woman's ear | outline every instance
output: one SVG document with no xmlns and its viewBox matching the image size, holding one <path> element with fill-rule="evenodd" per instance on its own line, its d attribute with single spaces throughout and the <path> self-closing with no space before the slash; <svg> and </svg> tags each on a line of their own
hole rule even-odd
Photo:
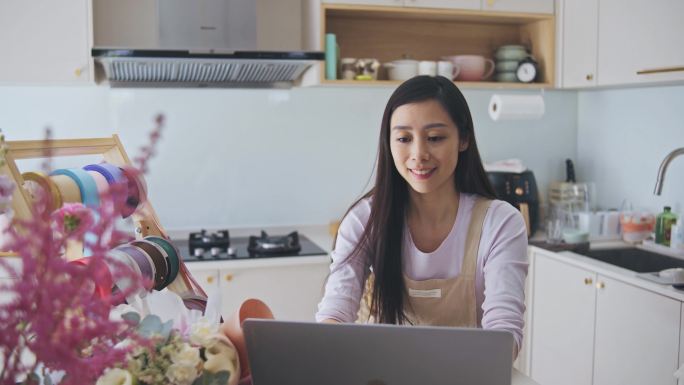
<svg viewBox="0 0 684 385">
<path fill-rule="evenodd" d="M 467 141 L 461 141 L 459 144 L 459 152 L 461 152 L 465 151 L 468 147 L 469 146 L 469 142 Z"/>
</svg>

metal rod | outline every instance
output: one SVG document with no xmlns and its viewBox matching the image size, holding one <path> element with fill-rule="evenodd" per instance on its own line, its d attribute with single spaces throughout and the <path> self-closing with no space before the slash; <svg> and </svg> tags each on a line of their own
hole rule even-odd
<svg viewBox="0 0 684 385">
<path fill-rule="evenodd" d="M 665 174 L 670 163 L 673 159 L 680 155 L 684 155 L 684 147 L 678 148 L 669 153 L 663 160 L 660 165 L 658 172 L 654 193 L 656 195 L 661 195 Z"/>
</svg>

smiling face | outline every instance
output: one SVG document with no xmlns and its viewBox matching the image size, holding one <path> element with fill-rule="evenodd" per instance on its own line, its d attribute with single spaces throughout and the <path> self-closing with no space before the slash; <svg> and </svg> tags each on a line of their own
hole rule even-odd
<svg viewBox="0 0 684 385">
<path fill-rule="evenodd" d="M 425 194 L 447 189 L 455 189 L 454 182 L 454 174 L 458 161 L 459 152 L 467 149 L 467 143 L 459 140 L 458 129 L 446 111 L 437 100 L 428 100 L 421 102 L 406 104 L 395 109 L 390 120 L 390 147 L 395 167 L 399 173 L 416 192 Z"/>
</svg>

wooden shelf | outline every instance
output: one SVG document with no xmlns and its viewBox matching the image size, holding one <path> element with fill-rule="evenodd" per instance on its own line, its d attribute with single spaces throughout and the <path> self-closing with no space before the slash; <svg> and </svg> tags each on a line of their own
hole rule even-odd
<svg viewBox="0 0 684 385">
<path fill-rule="evenodd" d="M 494 82 L 454 82 L 460 89 L 548 89 L 553 88 L 553 84 L 549 83 L 516 83 Z M 369 86 L 373 87 L 377 86 L 394 87 L 402 83 L 402 81 L 388 80 L 372 80 L 368 81 L 360 80 L 323 80 L 319 85 L 330 86 Z"/>
<path fill-rule="evenodd" d="M 554 83 L 555 53 L 555 17 L 551 15 L 447 9 L 324 4 L 321 8 L 321 44 L 324 45 L 325 33 L 334 33 L 340 49 L 340 57 L 375 58 L 382 64 L 407 57 L 417 60 L 440 60 L 445 56 L 470 54 L 493 58 L 497 48 L 503 45 L 516 44 L 526 45 L 539 64 L 539 83 L 530 84 L 486 82 L 456 82 L 458 86 L 466 88 L 496 88 L 527 89 L 552 88 Z M 320 80 L 321 84 L 368 85 L 391 85 L 399 82 L 386 80 L 370 81 Z M 378 79 L 387 79 L 386 69 L 381 65 Z"/>
</svg>

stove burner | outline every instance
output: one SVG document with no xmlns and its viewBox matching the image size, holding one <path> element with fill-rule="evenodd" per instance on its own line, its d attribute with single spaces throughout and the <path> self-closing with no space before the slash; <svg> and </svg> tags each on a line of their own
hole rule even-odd
<svg viewBox="0 0 684 385">
<path fill-rule="evenodd" d="M 250 236 L 249 239 L 248 250 L 251 255 L 266 255 L 286 253 L 295 252 L 299 252 L 301 249 L 298 232 L 296 231 L 284 236 L 270 236 L 262 229 L 260 237 L 254 236 Z"/>
<path fill-rule="evenodd" d="M 229 232 L 225 230 L 218 231 L 214 233 L 208 233 L 203 229 L 198 233 L 190 233 L 189 238 L 189 250 L 190 254 L 200 259 L 203 259 L 205 252 L 210 251 L 210 255 L 214 258 L 219 258 L 219 253 L 229 253 L 230 245 L 230 239 Z"/>
</svg>

